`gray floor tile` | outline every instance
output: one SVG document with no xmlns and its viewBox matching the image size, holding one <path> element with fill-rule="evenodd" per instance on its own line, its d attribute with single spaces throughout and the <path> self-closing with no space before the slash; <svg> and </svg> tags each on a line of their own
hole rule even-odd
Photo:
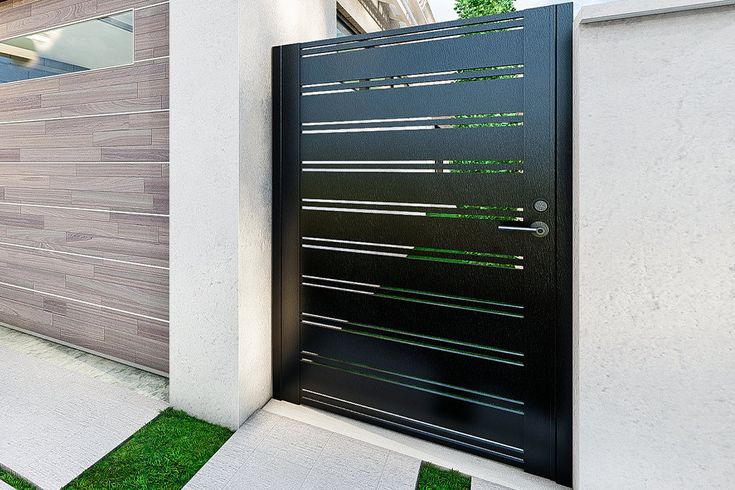
<svg viewBox="0 0 735 490">
<path fill-rule="evenodd" d="M 360 482 L 369 482 L 368 488 L 377 488 L 390 451 L 350 438 L 336 434 L 334 434 L 329 440 L 324 449 L 315 468 L 314 477 L 326 477 L 331 474 L 345 477 L 345 482 L 354 485 Z"/>
<path fill-rule="evenodd" d="M 392 452 L 388 457 L 378 488 L 380 490 L 415 490 L 417 479 L 420 470 L 421 460 L 397 453 Z"/>
<path fill-rule="evenodd" d="M 239 455 L 226 455 L 218 452 L 207 464 L 204 468 L 197 473 L 188 483 L 185 488 L 189 490 L 200 490 L 221 489 L 225 488 L 234 477 L 252 454 L 250 453 Z"/>
<path fill-rule="evenodd" d="M 473 477 L 471 486 L 472 490 L 514 490 L 510 488 L 499 484 L 498 484 L 481 479 Z"/>
<path fill-rule="evenodd" d="M 378 488 L 380 477 L 381 476 L 364 472 L 358 468 L 344 468 L 339 472 L 332 470 L 326 470 L 322 468 L 314 468 L 307 478 L 302 487 L 302 490 L 335 490 L 339 489 L 362 490 L 374 490 Z"/>
<path fill-rule="evenodd" d="M 9 486 L 9 485 L 2 481 L 0 481 L 0 490 L 13 490 L 13 488 Z"/>
<path fill-rule="evenodd" d="M 284 417 L 261 411 L 249 419 L 228 442 L 200 471 L 185 488 L 189 490 L 217 489 L 248 490 L 252 489 L 357 490 L 414 490 L 421 461 Z"/>
<path fill-rule="evenodd" d="M 237 472 L 224 489 L 229 490 L 291 490 L 301 488 L 311 468 L 279 457 L 256 450 L 246 463 Z"/>
<path fill-rule="evenodd" d="M 263 439 L 256 450 L 274 457 L 281 458 L 288 462 L 311 468 L 317 461 L 333 433 L 312 426 L 294 421 L 283 417 L 268 433 Z"/>
<path fill-rule="evenodd" d="M 165 402 L 140 395 L 120 386 L 115 386 L 75 371 L 69 371 L 56 365 L 0 346 L 0 397 L 4 401 L 0 407 L 0 463 L 44 490 L 55 490 L 63 486 L 124 441 L 168 406 Z"/>
</svg>

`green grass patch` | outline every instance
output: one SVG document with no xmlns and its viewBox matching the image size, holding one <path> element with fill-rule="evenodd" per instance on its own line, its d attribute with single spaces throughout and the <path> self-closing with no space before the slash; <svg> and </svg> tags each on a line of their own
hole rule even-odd
<svg viewBox="0 0 735 490">
<path fill-rule="evenodd" d="M 432 464 L 424 462 L 421 467 L 417 484 L 417 490 L 469 490 L 471 487 L 471 478 L 457 471 L 445 469 Z"/>
<path fill-rule="evenodd" d="M 0 480 L 6 483 L 12 487 L 18 490 L 37 490 L 36 487 L 21 478 L 10 472 L 0 468 Z"/>
<path fill-rule="evenodd" d="M 136 433 L 126 442 L 101 460 L 65 487 L 65 490 L 166 490 L 181 489 L 230 437 L 233 433 L 228 429 L 198 420 L 180 411 L 167 409 Z"/>
</svg>

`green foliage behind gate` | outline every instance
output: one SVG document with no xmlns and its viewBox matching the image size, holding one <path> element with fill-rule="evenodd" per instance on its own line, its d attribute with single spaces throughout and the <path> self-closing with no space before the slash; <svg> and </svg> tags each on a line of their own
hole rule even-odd
<svg viewBox="0 0 735 490">
<path fill-rule="evenodd" d="M 509 12 L 514 11 L 513 0 L 455 0 L 454 10 L 456 11 L 460 18 L 471 18 Z"/>
</svg>

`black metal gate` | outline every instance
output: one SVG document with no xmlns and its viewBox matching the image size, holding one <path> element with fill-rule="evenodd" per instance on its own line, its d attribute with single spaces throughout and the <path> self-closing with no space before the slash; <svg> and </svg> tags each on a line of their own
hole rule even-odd
<svg viewBox="0 0 735 490">
<path fill-rule="evenodd" d="M 274 50 L 274 396 L 297 403 L 306 403 L 408 432 L 507 462 L 567 484 L 571 482 L 571 3 L 488 17 L 280 47 Z"/>
</svg>

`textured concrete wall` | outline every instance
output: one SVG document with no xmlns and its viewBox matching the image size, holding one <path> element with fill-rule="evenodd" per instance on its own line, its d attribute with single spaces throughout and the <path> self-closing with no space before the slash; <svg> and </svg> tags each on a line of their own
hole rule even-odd
<svg viewBox="0 0 735 490">
<path fill-rule="evenodd" d="M 171 105 L 178 108 L 171 117 L 171 172 L 171 404 L 201 418 L 235 428 L 255 409 L 266 402 L 271 396 L 270 292 L 271 86 L 271 46 L 331 36 L 335 31 L 335 0 L 268 0 L 204 2 L 181 0 L 171 7 Z"/>
<path fill-rule="evenodd" d="M 250 0 L 240 3 L 240 160 L 239 253 L 240 365 L 240 420 L 244 421 L 252 412 L 266 403 L 272 395 L 271 358 L 271 275 L 272 147 L 271 46 L 334 37 L 336 32 L 336 8 L 334 0 Z"/>
<path fill-rule="evenodd" d="M 735 235 L 732 216 L 735 200 L 735 7 L 716 7 L 576 26 L 576 90 L 577 288 L 575 455 L 576 489 L 731 488 L 735 477 Z M 636 0 L 592 8 L 612 11 L 582 10 L 578 19 L 641 5 Z M 684 2 L 659 1 L 657 7 Z"/>
</svg>

